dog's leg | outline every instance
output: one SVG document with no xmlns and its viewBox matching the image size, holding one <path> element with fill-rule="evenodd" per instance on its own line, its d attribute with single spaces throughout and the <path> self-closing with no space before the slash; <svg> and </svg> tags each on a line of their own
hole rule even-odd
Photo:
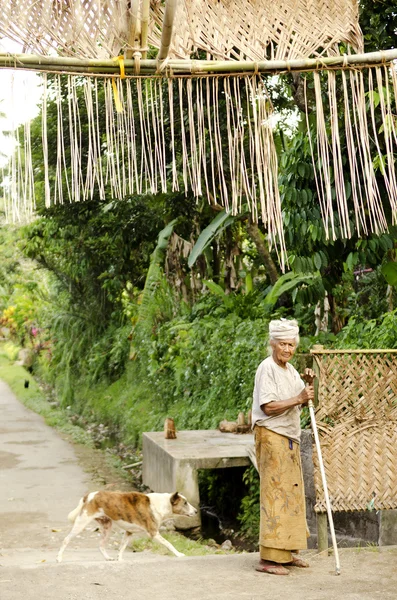
<svg viewBox="0 0 397 600">
<path fill-rule="evenodd" d="M 131 534 L 132 536 L 131 532 L 125 530 L 124 535 L 119 548 L 118 559 L 118 561 L 122 561 L 122 556 L 124 552 L 124 551 L 128 545 Z"/>
<path fill-rule="evenodd" d="M 157 533 L 157 534 L 153 536 L 153 539 L 159 542 L 165 546 L 178 557 L 182 557 L 186 555 L 180 552 L 169 542 L 163 537 L 162 537 L 160 533 Z"/>
<path fill-rule="evenodd" d="M 57 562 L 61 562 L 62 560 L 63 553 L 65 549 L 71 540 L 84 530 L 87 525 L 94 519 L 94 515 L 89 517 L 84 510 L 76 519 L 74 523 L 73 527 L 69 534 L 68 534 L 64 540 L 57 556 Z"/>
<path fill-rule="evenodd" d="M 102 531 L 102 537 L 100 543 L 99 548 L 102 554 L 107 561 L 115 560 L 107 554 L 105 547 L 109 538 L 112 528 L 112 520 L 107 518 L 101 518 L 97 520 L 101 527 Z"/>
</svg>

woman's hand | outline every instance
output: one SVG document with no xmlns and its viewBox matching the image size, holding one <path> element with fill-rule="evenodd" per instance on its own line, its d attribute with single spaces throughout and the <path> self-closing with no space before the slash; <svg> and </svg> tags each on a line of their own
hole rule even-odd
<svg viewBox="0 0 397 600">
<path fill-rule="evenodd" d="M 314 386 L 312 385 L 307 385 L 298 396 L 299 402 L 302 405 L 307 405 L 308 401 L 310 400 L 314 400 Z"/>
<path fill-rule="evenodd" d="M 313 381 L 316 376 L 314 372 L 311 368 L 305 368 L 304 372 L 301 376 L 301 377 L 304 381 L 310 385 L 314 384 L 313 383 Z"/>
</svg>

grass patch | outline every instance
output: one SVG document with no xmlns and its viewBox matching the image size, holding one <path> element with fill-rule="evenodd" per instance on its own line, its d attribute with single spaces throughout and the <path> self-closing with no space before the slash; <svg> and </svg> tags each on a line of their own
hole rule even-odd
<svg viewBox="0 0 397 600">
<path fill-rule="evenodd" d="M 20 346 L 17 345 L 10 341 L 2 343 L 2 353 L 11 361 L 16 361 L 18 357 L 19 351 L 21 350 Z"/>
<path fill-rule="evenodd" d="M 236 552 L 233 550 L 223 550 L 213 545 L 207 544 L 206 540 L 200 539 L 196 541 L 186 537 L 178 532 L 161 532 L 161 535 L 166 539 L 180 552 L 181 552 L 187 556 L 200 556 L 218 554 L 229 554 Z M 139 552 L 146 550 L 149 550 L 161 555 L 171 555 L 172 553 L 163 545 L 158 542 L 146 537 L 134 537 L 129 547 L 133 550 Z"/>
<path fill-rule="evenodd" d="M 93 447 L 93 442 L 89 434 L 80 427 L 71 424 L 66 413 L 61 409 L 50 405 L 34 378 L 28 373 L 24 367 L 14 364 L 8 357 L 4 350 L 3 346 L 0 346 L 0 379 L 6 382 L 16 396 L 25 406 L 43 417 L 47 425 L 55 428 L 59 431 L 67 436 L 73 442 Z M 29 387 L 25 388 L 25 381 L 29 381 Z"/>
</svg>

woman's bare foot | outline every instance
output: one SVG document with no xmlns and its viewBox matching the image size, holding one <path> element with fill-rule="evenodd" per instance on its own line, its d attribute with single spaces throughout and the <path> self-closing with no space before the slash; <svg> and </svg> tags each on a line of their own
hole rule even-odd
<svg viewBox="0 0 397 600">
<path fill-rule="evenodd" d="M 256 567 L 256 571 L 272 574 L 279 575 L 289 575 L 289 571 L 282 565 L 278 563 L 267 561 L 261 559 L 259 563 Z"/>
<path fill-rule="evenodd" d="M 310 566 L 307 562 L 300 558 L 293 556 L 293 558 L 292 562 L 288 563 L 287 562 L 287 566 L 291 566 L 301 568 L 307 568 Z"/>
</svg>

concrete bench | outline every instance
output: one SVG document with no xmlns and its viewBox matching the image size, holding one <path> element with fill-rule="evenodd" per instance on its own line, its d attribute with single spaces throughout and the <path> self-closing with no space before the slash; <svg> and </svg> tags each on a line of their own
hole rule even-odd
<svg viewBox="0 0 397 600">
<path fill-rule="evenodd" d="M 223 433 L 217 430 L 194 430 L 192 431 L 177 431 L 177 439 L 165 439 L 164 432 L 143 432 L 143 468 L 142 473 L 143 483 L 155 492 L 170 492 L 177 491 L 184 495 L 190 503 L 199 508 L 200 503 L 198 479 L 198 470 L 247 466 L 251 464 L 247 447 L 254 445 L 254 438 L 252 433 L 241 434 Z M 199 513 L 196 519 L 181 517 L 174 522 L 179 529 L 195 527 L 201 524 Z"/>
</svg>

